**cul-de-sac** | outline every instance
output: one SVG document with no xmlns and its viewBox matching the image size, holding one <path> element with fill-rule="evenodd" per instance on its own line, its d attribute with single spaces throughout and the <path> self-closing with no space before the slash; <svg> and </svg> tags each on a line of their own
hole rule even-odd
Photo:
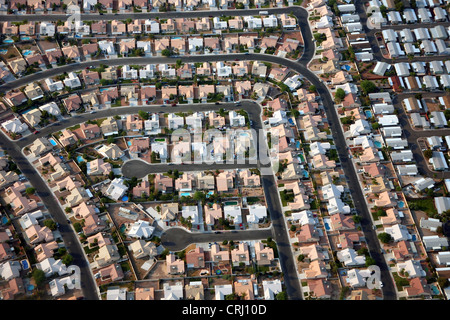
<svg viewBox="0 0 450 320">
<path fill-rule="evenodd" d="M 450 0 L 5 0 L 0 0 L 0 300 L 409 300 L 447 300 L 450 294 L 450 35 Z"/>
</svg>

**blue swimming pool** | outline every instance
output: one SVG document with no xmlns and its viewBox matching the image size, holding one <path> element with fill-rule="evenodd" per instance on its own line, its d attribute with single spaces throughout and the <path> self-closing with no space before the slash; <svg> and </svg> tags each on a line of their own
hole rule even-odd
<svg viewBox="0 0 450 320">
<path fill-rule="evenodd" d="M 339 274 L 342 276 L 346 276 L 347 274 L 347 270 L 343 269 L 344 270 L 339 270 Z"/>
<path fill-rule="evenodd" d="M 49 142 L 54 146 L 58 145 L 57 144 L 53 139 L 49 139 Z"/>
<path fill-rule="evenodd" d="M 180 196 L 190 197 L 191 195 L 191 193 L 187 192 L 182 192 L 184 193 L 180 193 Z"/>
<path fill-rule="evenodd" d="M 6 54 L 7 52 L 7 50 L 2 49 L 1 51 L 0 49 L 0 54 Z"/>
<path fill-rule="evenodd" d="M 433 293 L 433 295 L 438 295 L 440 294 L 440 290 L 434 285 L 433 286 L 432 284 L 431 289 Z"/>
<path fill-rule="evenodd" d="M 9 221 L 9 220 L 6 216 L 2 216 L 1 219 L 2 224 L 4 225 L 8 223 Z"/>
<path fill-rule="evenodd" d="M 29 264 L 27 260 L 21 260 L 22 269 L 25 270 L 29 269 Z"/>
<path fill-rule="evenodd" d="M 379 141 L 374 141 L 374 143 L 375 147 L 380 148 L 382 148 L 382 143 Z"/>
<path fill-rule="evenodd" d="M 372 112 L 370 110 L 366 110 L 365 113 L 365 114 L 367 118 L 371 118 L 372 116 Z"/>
<path fill-rule="evenodd" d="M 331 229 L 328 223 L 326 222 L 324 222 L 325 229 L 328 231 Z"/>
<path fill-rule="evenodd" d="M 127 197 L 129 196 L 123 196 L 121 200 L 125 202 L 126 200 L 127 202 L 129 198 Z"/>
<path fill-rule="evenodd" d="M 405 205 L 404 201 L 399 201 L 398 206 L 400 207 L 398 208 L 403 208 Z"/>
<path fill-rule="evenodd" d="M 350 71 L 351 70 L 351 66 L 347 65 L 343 65 L 342 68 L 343 70 Z"/>
<path fill-rule="evenodd" d="M 78 163 L 85 161 L 85 159 L 83 158 L 84 157 L 80 155 L 79 157 L 78 155 L 76 159 Z"/>
<path fill-rule="evenodd" d="M 416 241 L 417 240 L 416 235 L 412 235 L 412 241 Z"/>
<path fill-rule="evenodd" d="M 14 40 L 10 39 L 6 39 L 2 42 L 7 43 L 14 43 Z"/>
<path fill-rule="evenodd" d="M 303 177 L 305 178 L 309 178 L 309 172 L 307 170 L 303 170 Z"/>
<path fill-rule="evenodd" d="M 130 146 L 132 145 L 132 142 L 131 141 L 127 141 L 127 145 Z"/>
<path fill-rule="evenodd" d="M 23 36 L 22 38 L 21 36 L 21 40 L 26 41 L 30 40 L 31 38 L 27 36 Z"/>
<path fill-rule="evenodd" d="M 23 55 L 26 56 L 33 54 L 33 51 L 29 50 L 25 50 L 24 52 L 23 50 Z"/>
<path fill-rule="evenodd" d="M 208 198 L 215 193 L 212 191 L 211 191 L 206 194 L 206 198 Z"/>
<path fill-rule="evenodd" d="M 35 287 L 35 286 L 30 284 L 30 285 L 27 286 L 27 290 L 29 291 L 33 291 Z"/>
</svg>

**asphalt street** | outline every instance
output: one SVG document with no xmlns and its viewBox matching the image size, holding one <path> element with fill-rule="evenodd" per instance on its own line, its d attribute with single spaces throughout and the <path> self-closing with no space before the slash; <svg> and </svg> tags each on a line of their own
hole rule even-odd
<svg viewBox="0 0 450 320">
<path fill-rule="evenodd" d="M 212 243 L 214 242 L 221 243 L 225 240 L 230 241 L 230 240 L 239 241 L 264 240 L 272 236 L 272 229 L 264 229 L 240 231 L 219 231 L 219 233 L 213 232 L 190 232 L 183 228 L 170 228 L 161 235 L 161 244 L 167 249 L 174 252 L 183 250 L 192 243 Z"/>
</svg>

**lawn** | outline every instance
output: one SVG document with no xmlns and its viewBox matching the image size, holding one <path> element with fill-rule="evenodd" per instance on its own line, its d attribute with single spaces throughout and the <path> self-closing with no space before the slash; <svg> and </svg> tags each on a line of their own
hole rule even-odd
<svg viewBox="0 0 450 320">
<path fill-rule="evenodd" d="M 408 205 L 410 209 L 415 210 L 421 210 L 427 213 L 427 214 L 436 215 L 437 211 L 434 204 L 434 199 L 432 198 L 428 198 L 426 199 L 408 199 Z"/>
<path fill-rule="evenodd" d="M 393 274 L 394 280 L 396 284 L 398 292 L 399 291 L 403 291 L 403 287 L 409 285 L 409 281 L 405 278 L 400 277 L 396 272 L 391 273 Z"/>
</svg>

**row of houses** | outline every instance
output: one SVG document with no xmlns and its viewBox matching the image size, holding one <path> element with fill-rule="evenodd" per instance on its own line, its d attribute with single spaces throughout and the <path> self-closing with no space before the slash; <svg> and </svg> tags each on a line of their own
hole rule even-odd
<svg viewBox="0 0 450 320">
<path fill-rule="evenodd" d="M 255 16 L 231 17 L 231 19 L 221 19 L 220 17 L 210 18 L 207 17 L 194 19 L 183 18 L 152 20 L 154 19 L 137 19 L 133 20 L 129 23 L 119 20 L 103 21 L 96 21 L 88 24 L 83 22 L 77 22 L 74 27 L 67 21 L 61 24 L 57 24 L 47 21 L 38 23 L 34 22 L 19 25 L 9 22 L 2 22 L 2 33 L 8 36 L 36 36 L 36 35 L 53 37 L 55 34 L 85 36 L 99 36 L 106 35 L 109 29 L 109 34 L 114 36 L 156 34 L 172 33 L 177 32 L 183 33 L 210 32 L 229 30 L 255 30 L 265 28 L 276 28 L 279 26 L 287 30 L 291 30 L 297 27 L 295 18 L 286 14 L 279 14 L 281 15 Z"/>
<path fill-rule="evenodd" d="M 6 13 L 19 14 L 33 13 L 36 14 L 50 14 L 54 12 L 59 12 L 63 10 L 65 6 L 75 5 L 79 7 L 84 13 L 101 12 L 113 13 L 113 10 L 117 10 L 122 13 L 137 12 L 158 12 L 165 9 L 167 4 L 177 11 L 191 11 L 201 7 L 205 7 L 213 9 L 220 9 L 225 10 L 241 3 L 245 6 L 249 7 L 249 2 L 244 0 L 222 0 L 218 1 L 214 0 L 166 0 L 121 0 L 117 2 L 110 0 L 88 0 L 76 1 L 72 0 L 56 1 L 50 1 L 43 4 L 38 1 L 32 0 L 15 0 L 9 3 L 3 3 L 0 7 L 0 12 Z M 257 0 L 255 4 L 261 6 L 267 3 L 263 0 Z M 278 1 L 276 3 L 278 7 L 282 7 L 285 3 Z"/>
</svg>

